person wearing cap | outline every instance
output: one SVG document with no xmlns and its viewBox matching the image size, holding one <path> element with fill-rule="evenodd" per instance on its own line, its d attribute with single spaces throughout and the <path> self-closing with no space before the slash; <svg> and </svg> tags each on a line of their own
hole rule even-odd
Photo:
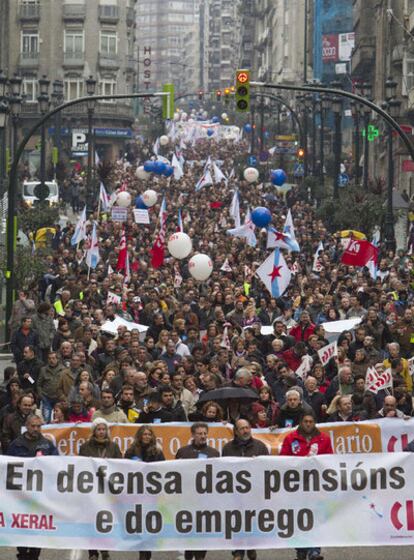
<svg viewBox="0 0 414 560">
<path fill-rule="evenodd" d="M 79 456 L 110 459 L 122 459 L 122 454 L 118 444 L 111 440 L 109 429 L 109 424 L 105 419 L 98 417 L 92 423 L 90 438 L 82 444 L 79 450 Z M 89 550 L 89 560 L 99 560 L 99 554 L 97 550 Z M 108 551 L 101 551 L 101 556 L 102 560 L 109 560 L 110 558 Z"/>
</svg>

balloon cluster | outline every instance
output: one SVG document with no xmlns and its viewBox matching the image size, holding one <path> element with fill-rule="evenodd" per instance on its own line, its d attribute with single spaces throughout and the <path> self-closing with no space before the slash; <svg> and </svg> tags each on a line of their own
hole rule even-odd
<svg viewBox="0 0 414 560">
<path fill-rule="evenodd" d="M 186 258 L 191 254 L 193 247 L 191 238 L 185 232 L 176 232 L 171 235 L 168 240 L 168 251 L 173 257 L 180 260 Z M 193 278 L 199 281 L 204 281 L 208 279 L 213 270 L 213 264 L 209 256 L 201 253 L 197 253 L 188 261 L 188 268 L 190 273 Z"/>
<path fill-rule="evenodd" d="M 142 174 L 142 169 L 146 174 L 152 173 L 165 176 L 165 177 L 169 177 L 173 174 L 174 170 L 172 166 L 162 161 L 156 160 L 157 161 L 149 160 L 142 166 L 137 169 L 137 177 L 138 173 Z"/>
</svg>

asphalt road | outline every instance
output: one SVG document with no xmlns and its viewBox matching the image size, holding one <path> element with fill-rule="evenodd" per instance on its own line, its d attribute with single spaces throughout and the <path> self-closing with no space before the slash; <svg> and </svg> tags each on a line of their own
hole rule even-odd
<svg viewBox="0 0 414 560">
<path fill-rule="evenodd" d="M 392 547 L 334 548 L 325 549 L 321 552 L 326 560 L 412 560 L 414 557 L 414 546 L 396 546 Z M 46 550 L 42 550 L 41 560 L 88 560 L 88 555 L 86 551 L 76 551 Z M 282 550 L 267 550 L 258 552 L 258 560 L 293 560 L 295 557 L 295 551 L 291 549 L 284 549 Z M 154 553 L 152 556 L 153 560 L 183 560 L 184 556 L 174 552 L 166 552 L 164 553 Z M 232 560 L 231 551 L 210 551 L 207 556 L 207 560 Z M 110 552 L 111 560 L 138 560 L 138 553 Z M 5 560 L 14 558 L 15 553 L 15 549 L 5 548 L 0 553 L 0 558 Z"/>
</svg>

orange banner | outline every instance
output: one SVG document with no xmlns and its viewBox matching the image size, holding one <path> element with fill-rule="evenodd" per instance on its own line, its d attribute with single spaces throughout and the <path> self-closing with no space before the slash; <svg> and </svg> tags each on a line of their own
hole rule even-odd
<svg viewBox="0 0 414 560">
<path fill-rule="evenodd" d="M 336 453 L 376 453 L 382 451 L 381 432 L 380 425 L 373 423 L 338 423 L 319 426 L 321 430 L 329 435 Z M 90 435 L 90 424 L 44 425 L 43 434 L 53 441 L 62 455 L 78 455 L 79 448 Z M 174 459 L 178 449 L 191 441 L 190 423 L 174 423 L 172 424 L 155 424 L 151 425 L 162 448 L 166 459 Z M 135 434 L 140 425 L 137 424 L 120 424 L 111 426 L 111 437 L 118 444 L 123 454 L 132 443 Z M 210 424 L 208 444 L 221 453 L 223 447 L 233 436 L 233 430 L 232 425 Z M 265 430 L 253 430 L 254 437 L 264 442 L 273 456 L 279 453 L 284 437 L 290 432 L 286 430 L 279 430 L 272 432 Z"/>
</svg>

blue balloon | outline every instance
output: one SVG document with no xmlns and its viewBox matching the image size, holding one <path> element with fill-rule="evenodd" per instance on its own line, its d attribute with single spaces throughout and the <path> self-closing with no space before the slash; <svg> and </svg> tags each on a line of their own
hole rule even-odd
<svg viewBox="0 0 414 560">
<path fill-rule="evenodd" d="M 251 214 L 251 218 L 254 224 L 255 225 L 260 228 L 266 228 L 271 221 L 272 217 L 271 212 L 267 208 L 263 207 L 256 207 Z"/>
<path fill-rule="evenodd" d="M 172 176 L 172 175 L 174 172 L 174 170 L 172 166 L 166 165 L 166 169 L 162 174 L 163 176 L 168 177 Z"/>
<path fill-rule="evenodd" d="M 285 171 L 282 169 L 271 170 L 271 181 L 273 185 L 278 186 L 282 186 L 286 181 L 287 177 Z"/>
<path fill-rule="evenodd" d="M 167 165 L 163 162 L 158 160 L 154 162 L 154 172 L 157 174 L 163 174 L 165 171 L 167 167 Z"/>
<path fill-rule="evenodd" d="M 213 116 L 211 120 L 213 124 L 214 123 L 218 123 L 220 120 L 218 116 Z"/>
<path fill-rule="evenodd" d="M 148 208 L 143 201 L 142 197 L 143 196 L 139 195 L 135 198 L 135 208 L 138 209 L 148 209 Z"/>
<path fill-rule="evenodd" d="M 154 164 L 157 163 L 151 160 L 147 160 L 149 161 L 144 162 L 144 170 L 147 172 L 154 172 L 155 168 Z"/>
<path fill-rule="evenodd" d="M 250 123 L 246 123 L 244 126 L 244 131 L 249 133 L 252 132 L 253 128 L 252 130 L 252 125 Z"/>
<path fill-rule="evenodd" d="M 209 128 L 207 131 L 207 135 L 210 137 L 214 134 L 214 130 Z"/>
</svg>

